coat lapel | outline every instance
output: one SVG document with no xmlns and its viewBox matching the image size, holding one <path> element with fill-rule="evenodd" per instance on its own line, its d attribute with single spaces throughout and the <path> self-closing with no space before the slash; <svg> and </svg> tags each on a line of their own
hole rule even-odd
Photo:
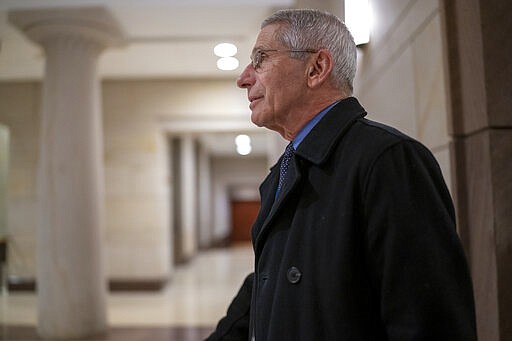
<svg viewBox="0 0 512 341">
<path fill-rule="evenodd" d="M 263 225 L 271 211 L 274 201 L 275 190 L 277 186 L 279 175 L 279 171 L 277 165 L 279 165 L 279 162 L 271 168 L 270 173 L 265 179 L 261 185 L 259 189 L 260 193 L 261 207 L 259 212 L 253 225 L 251 232 L 253 243 L 255 245 L 258 236 L 261 230 Z"/>
<path fill-rule="evenodd" d="M 260 189 L 262 201 L 266 200 L 266 204 L 262 208 L 259 213 L 252 231 L 255 248 L 276 215 L 283 207 L 289 196 L 291 195 L 292 191 L 300 181 L 301 175 L 298 165 L 297 159 L 294 155 L 290 161 L 289 167 L 287 173 L 287 179 L 278 196 L 274 199 L 279 176 L 278 167 L 274 166 L 272 173 L 269 176 L 269 181 L 264 183 Z"/>
<path fill-rule="evenodd" d="M 258 246 L 262 241 L 266 232 L 279 212 L 288 200 L 295 187 L 300 183 L 302 175 L 300 164 L 305 164 L 301 160 L 319 166 L 326 161 L 341 138 L 357 119 L 364 117 L 366 113 L 355 97 L 350 97 L 341 101 L 326 114 L 311 131 L 302 142 L 291 160 L 288 170 L 287 180 L 278 197 L 274 199 L 279 176 L 279 168 L 280 160 L 272 167 L 271 172 L 260 187 L 260 194 L 262 206 L 254 224 L 252 230 L 252 237 L 256 252 Z"/>
</svg>

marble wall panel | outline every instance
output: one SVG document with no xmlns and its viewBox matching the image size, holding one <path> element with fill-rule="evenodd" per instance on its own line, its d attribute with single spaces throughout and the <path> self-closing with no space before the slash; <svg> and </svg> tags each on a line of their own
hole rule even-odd
<svg viewBox="0 0 512 341">
<path fill-rule="evenodd" d="M 10 277 L 25 279 L 32 279 L 35 277 L 36 265 L 36 248 L 35 231 L 17 231 L 9 236 L 8 247 L 8 268 L 7 272 Z"/>
<path fill-rule="evenodd" d="M 512 1 L 494 0 L 480 1 L 480 16 L 482 23 L 483 55 L 485 66 L 485 80 L 487 100 L 487 108 L 491 127 L 512 127 L 512 65 L 511 61 L 512 55 L 512 39 L 509 38 L 512 33 L 512 20 L 510 20 L 510 13 L 512 13 Z"/>
<path fill-rule="evenodd" d="M 362 88 L 374 82 L 376 78 L 387 69 L 410 44 L 411 40 L 423 30 L 425 25 L 430 21 L 432 17 L 438 15 L 438 2 L 434 0 L 417 1 L 413 0 L 407 1 L 398 1 L 372 0 L 369 6 L 375 7 L 373 19 L 376 23 L 371 33 L 370 43 L 364 47 L 364 53 L 360 62 L 360 68 L 362 72 L 358 75 L 358 82 Z M 382 21 L 389 23 L 380 25 L 378 24 Z"/>
<path fill-rule="evenodd" d="M 401 20 L 403 20 L 404 15 L 408 12 L 408 10 L 414 3 L 414 1 L 408 0 L 370 0 L 371 8 L 373 16 L 372 25 L 372 39 L 379 41 L 385 41 L 385 37 L 391 35 L 391 33 Z"/>
<path fill-rule="evenodd" d="M 444 147 L 434 149 L 433 154 L 439 164 L 446 184 L 452 194 L 454 190 L 451 175 L 451 158 L 449 146 L 442 146 Z"/>
<path fill-rule="evenodd" d="M 451 123 L 449 127 L 450 134 L 460 136 L 470 134 L 488 126 L 488 118 L 486 112 L 484 63 L 482 56 L 482 36 L 480 22 L 480 7 L 477 0 L 466 0 L 464 1 L 442 1 L 443 7 L 443 17 L 448 18 L 445 22 L 445 30 L 447 54 L 447 68 L 450 74 L 448 79 L 449 85 L 451 108 Z"/>
<path fill-rule="evenodd" d="M 492 130 L 490 136 L 492 168 L 492 180 L 494 205 L 494 212 L 496 247 L 496 253 L 498 277 L 499 308 L 500 316 L 499 314 L 500 331 L 502 339 L 506 339 L 512 335 L 512 298 L 512 292 L 511 288 L 512 278 L 512 169 L 512 129 Z"/>
<path fill-rule="evenodd" d="M 512 281 L 512 234 L 510 228 L 512 220 L 512 141 L 510 108 L 512 104 L 512 68 L 510 64 L 512 22 L 507 14 L 512 8 L 511 1 L 489 0 L 441 1 L 447 49 L 446 59 L 450 92 L 451 130 L 455 136 L 454 147 L 454 166 L 456 185 L 458 214 L 462 225 L 462 233 L 468 253 L 474 282 L 477 316 L 478 339 L 489 341 L 508 340 L 512 335 L 512 293 L 510 289 Z"/>
<path fill-rule="evenodd" d="M 417 137 L 416 108 L 414 86 L 414 78 L 412 49 L 408 48 L 383 72 L 376 78 L 375 83 L 370 86 L 366 87 L 364 91 L 357 95 L 361 100 L 363 105 L 368 112 L 368 118 L 391 125 L 404 132 L 414 137 Z"/>
<path fill-rule="evenodd" d="M 169 262 L 170 256 L 169 245 L 170 241 L 168 221 L 163 213 L 168 209 L 166 200 L 159 200 L 152 197 L 140 197 L 131 199 L 127 198 L 107 200 L 106 211 L 108 223 L 105 235 L 107 247 L 108 273 L 109 277 L 128 279 L 132 277 L 140 278 L 146 276 L 150 278 L 156 277 L 161 278 L 169 276 L 170 266 Z M 135 214 L 127 214 L 127 212 L 135 212 Z"/>
<path fill-rule="evenodd" d="M 128 195 L 120 197 L 110 197 L 106 203 L 107 229 L 107 233 L 123 233 L 123 231 L 144 230 L 150 235 L 158 231 L 169 227 L 158 227 L 159 223 L 163 221 L 161 211 L 169 209 L 160 202 L 166 198 L 159 198 L 157 195 L 133 196 Z M 137 238 L 132 240 L 136 242 Z M 151 229 L 157 228 L 156 231 Z"/>
<path fill-rule="evenodd" d="M 478 331 L 479 339 L 492 340 L 499 340 L 499 312 L 497 308 L 498 300 L 496 293 L 498 286 L 498 272 L 496 254 L 496 237 L 495 232 L 493 180 L 490 169 L 492 162 L 490 155 L 491 148 L 490 131 L 484 131 L 464 139 L 454 141 L 456 152 L 454 161 L 454 169 L 459 182 L 457 193 L 459 220 L 462 224 L 462 237 L 465 242 L 474 285 L 475 301 L 478 319 Z"/>
<path fill-rule="evenodd" d="M 161 169 L 154 169 L 142 167 L 129 167 L 122 165 L 115 165 L 117 166 L 107 167 L 105 174 L 106 194 L 108 199 L 113 199 L 121 197 L 156 195 L 159 196 L 167 194 L 167 188 L 161 185 L 166 179 Z"/>
<path fill-rule="evenodd" d="M 441 25 L 439 16 L 435 16 L 415 38 L 412 44 L 413 52 L 415 90 L 417 121 L 417 138 L 427 145 L 430 149 L 448 145 L 449 139 L 447 125 L 448 125 L 447 118 L 446 95 L 441 40 Z"/>
<path fill-rule="evenodd" d="M 206 116 L 210 115 L 233 116 L 244 116 L 249 114 L 246 91 L 236 87 L 235 79 L 213 80 L 208 81 L 202 80 L 195 81 L 175 80 L 171 82 L 162 80 L 132 81 L 119 82 L 109 81 L 105 82 L 105 97 L 115 98 L 112 103 L 117 109 L 117 117 L 150 116 L 160 118 L 168 116 Z M 129 109 L 120 111 L 119 109 Z"/>
</svg>

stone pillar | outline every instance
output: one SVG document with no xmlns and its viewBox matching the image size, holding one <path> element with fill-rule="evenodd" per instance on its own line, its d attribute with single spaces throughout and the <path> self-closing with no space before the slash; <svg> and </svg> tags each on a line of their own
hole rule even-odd
<svg viewBox="0 0 512 341">
<path fill-rule="evenodd" d="M 8 166 L 9 162 L 9 128 L 0 123 L 0 295 L 4 296 L 7 292 L 7 265 L 7 231 L 7 183 L 9 168 Z"/>
<path fill-rule="evenodd" d="M 9 167 L 9 128 L 1 123 L 0 125 L 0 242 L 4 241 L 7 235 L 7 183 Z M 0 266 L 2 265 L 1 262 L 4 260 L 0 260 Z M 0 275 L 2 270 L 0 269 Z"/>
<path fill-rule="evenodd" d="M 106 282 L 103 259 L 103 208 L 104 186 L 101 102 L 97 63 L 100 52 L 108 46 L 121 43 L 122 35 L 117 24 L 104 8 L 84 8 L 40 10 L 22 10 L 9 13 L 9 20 L 24 32 L 29 38 L 43 47 L 46 57 L 46 68 L 43 86 L 39 164 L 40 216 L 37 237 L 38 332 L 43 339 L 75 339 L 105 333 L 107 328 L 106 311 Z"/>
<path fill-rule="evenodd" d="M 181 211 L 182 222 L 181 226 L 182 246 L 184 260 L 187 260 L 194 256 L 197 250 L 197 214 L 198 210 L 197 199 L 197 184 L 195 139 L 189 134 L 184 134 L 181 143 L 181 187 L 182 213 Z"/>
<path fill-rule="evenodd" d="M 452 155 L 455 184 L 455 191 L 459 230 L 469 259 L 474 285 L 477 319 L 478 339 L 487 341 L 512 340 L 512 219 L 512 66 L 510 59 L 512 52 L 512 41 L 508 38 L 512 33 L 512 23 L 506 13 L 512 13 L 512 2 L 497 0 L 444 0 L 441 4 L 444 28 L 446 59 L 451 117 Z"/>
<path fill-rule="evenodd" d="M 198 203 L 199 207 L 198 212 L 199 212 L 198 221 L 199 226 L 198 243 L 199 247 L 204 249 L 208 247 L 212 244 L 212 234 L 213 230 L 212 217 L 212 184 L 211 163 L 209 153 L 202 145 L 199 150 L 197 172 L 198 170 L 198 195 L 199 193 Z"/>
</svg>

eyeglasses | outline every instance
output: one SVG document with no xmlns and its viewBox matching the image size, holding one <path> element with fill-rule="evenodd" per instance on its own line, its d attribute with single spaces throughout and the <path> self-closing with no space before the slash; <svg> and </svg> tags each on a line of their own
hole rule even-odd
<svg viewBox="0 0 512 341">
<path fill-rule="evenodd" d="M 288 49 L 284 50 L 274 49 L 257 49 L 252 53 L 251 58 L 251 62 L 252 66 L 255 70 L 259 70 L 261 67 L 263 61 L 267 55 L 268 52 L 284 52 L 288 53 L 292 52 L 303 53 L 314 53 L 318 52 L 318 50 L 312 49 Z"/>
</svg>

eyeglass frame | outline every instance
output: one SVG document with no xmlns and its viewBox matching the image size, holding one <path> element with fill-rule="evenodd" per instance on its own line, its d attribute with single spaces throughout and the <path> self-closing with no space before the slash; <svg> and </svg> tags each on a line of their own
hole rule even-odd
<svg viewBox="0 0 512 341">
<path fill-rule="evenodd" d="M 316 53 L 320 50 L 314 49 L 287 49 L 283 50 L 279 49 L 256 49 L 251 55 L 251 64 L 254 70 L 259 70 L 263 61 L 263 54 L 265 54 L 268 52 L 279 52 L 294 53 L 292 52 L 299 53 Z"/>
</svg>

